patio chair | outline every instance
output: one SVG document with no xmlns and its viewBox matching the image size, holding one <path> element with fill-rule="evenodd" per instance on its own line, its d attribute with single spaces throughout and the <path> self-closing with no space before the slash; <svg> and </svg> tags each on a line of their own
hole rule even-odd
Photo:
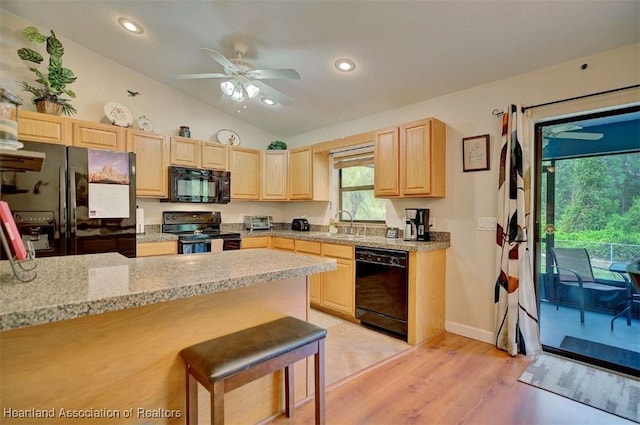
<svg viewBox="0 0 640 425">
<path fill-rule="evenodd" d="M 612 285 L 598 281 L 594 276 L 588 252 L 585 248 L 560 248 L 554 247 L 552 250 L 555 266 L 558 274 L 558 283 L 579 288 L 580 323 L 584 324 L 585 289 L 604 292 L 619 291 L 625 292 L 627 288 Z M 556 285 L 556 309 L 559 309 L 559 285 Z"/>
</svg>

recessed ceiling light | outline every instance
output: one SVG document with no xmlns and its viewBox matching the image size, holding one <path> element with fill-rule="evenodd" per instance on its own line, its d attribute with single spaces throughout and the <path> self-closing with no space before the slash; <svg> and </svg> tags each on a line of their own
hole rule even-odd
<svg viewBox="0 0 640 425">
<path fill-rule="evenodd" d="M 262 99 L 261 97 L 261 102 L 269 106 L 273 106 L 276 105 L 277 102 L 271 98 L 263 97 Z"/>
<path fill-rule="evenodd" d="M 345 72 L 349 72 L 354 70 L 356 66 L 355 62 L 349 59 L 340 59 L 335 62 L 335 67 L 340 71 Z"/>
<path fill-rule="evenodd" d="M 137 34 L 142 34 L 144 31 L 141 25 L 134 21 L 130 19 L 122 17 L 118 18 L 118 23 L 124 28 L 128 31 Z"/>
</svg>

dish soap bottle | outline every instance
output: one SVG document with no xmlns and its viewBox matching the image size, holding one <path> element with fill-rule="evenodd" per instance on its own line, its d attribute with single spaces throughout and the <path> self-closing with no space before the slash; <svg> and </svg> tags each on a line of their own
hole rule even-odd
<svg viewBox="0 0 640 425">
<path fill-rule="evenodd" d="M 329 232 L 330 234 L 334 234 L 338 233 L 338 228 L 337 230 L 336 224 L 334 218 L 331 218 L 329 222 Z"/>
</svg>

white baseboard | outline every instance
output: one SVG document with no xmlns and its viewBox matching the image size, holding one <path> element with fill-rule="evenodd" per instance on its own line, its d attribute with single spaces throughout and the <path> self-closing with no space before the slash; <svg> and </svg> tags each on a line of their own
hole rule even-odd
<svg viewBox="0 0 640 425">
<path fill-rule="evenodd" d="M 495 344 L 495 338 L 494 333 L 481 329 L 472 327 L 458 323 L 449 321 L 445 321 L 445 328 L 447 332 L 455 333 L 456 334 L 473 339 L 491 344 Z"/>
</svg>

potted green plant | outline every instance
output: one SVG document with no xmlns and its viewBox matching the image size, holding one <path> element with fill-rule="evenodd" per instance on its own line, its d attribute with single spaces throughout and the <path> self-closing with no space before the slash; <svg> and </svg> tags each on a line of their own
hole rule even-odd
<svg viewBox="0 0 640 425">
<path fill-rule="evenodd" d="M 268 145 L 267 150 L 286 150 L 287 148 L 287 146 L 285 142 L 278 140 L 274 141 L 273 141 Z"/>
<path fill-rule="evenodd" d="M 66 95 L 72 98 L 76 97 L 74 92 L 66 88 L 67 85 L 73 83 L 77 78 L 71 70 L 62 66 L 62 57 L 64 53 L 64 48 L 61 42 L 57 39 L 52 29 L 50 37 L 40 33 L 37 28 L 30 26 L 23 29 L 23 35 L 27 40 L 38 43 L 46 43 L 46 50 L 49 55 L 48 74 L 44 74 L 36 67 L 30 65 L 29 69 L 37 75 L 36 83 L 40 84 L 39 87 L 24 81 L 20 82 L 21 88 L 33 94 L 33 100 L 38 111 L 54 115 L 64 114 L 69 115 L 77 112 L 68 99 L 61 97 Z M 42 55 L 36 51 L 29 48 L 21 48 L 17 52 L 21 59 L 40 65 L 44 59 Z"/>
</svg>

